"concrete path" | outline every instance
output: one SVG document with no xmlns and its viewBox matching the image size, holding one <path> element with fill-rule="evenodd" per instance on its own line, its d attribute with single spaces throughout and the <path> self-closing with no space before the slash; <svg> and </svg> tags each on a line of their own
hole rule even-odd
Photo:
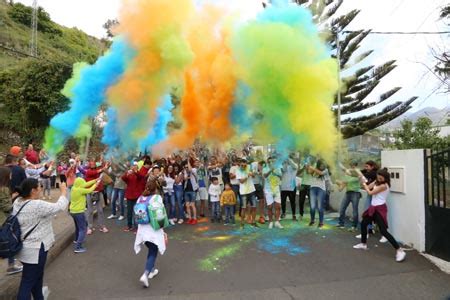
<svg viewBox="0 0 450 300">
<path fill-rule="evenodd" d="M 170 239 L 167 252 L 156 261 L 160 274 L 150 282 L 150 288 L 144 289 L 138 280 L 144 269 L 146 250 L 137 255 L 133 251 L 135 234 L 122 232 L 125 222 L 107 221 L 112 232 L 104 234 L 97 231 L 87 240 L 88 253 L 74 254 L 71 245 L 46 269 L 45 282 L 51 289 L 50 299 L 259 299 L 448 299 L 450 295 L 450 276 L 443 273 L 415 251 L 408 251 L 407 258 L 403 263 L 395 263 L 394 251 L 390 244 L 380 244 L 376 237 L 369 239 L 369 251 L 353 250 L 352 246 L 358 242 L 354 233 L 334 228 L 336 221 L 330 217 L 325 221 L 328 225 L 323 229 L 307 226 L 308 220 L 297 223 L 287 220 L 283 221 L 284 230 L 268 230 L 265 225 L 259 229 L 248 228 L 241 230 L 236 226 L 226 226 L 218 224 L 211 224 L 205 219 L 196 226 L 178 225 L 166 230 Z"/>
</svg>

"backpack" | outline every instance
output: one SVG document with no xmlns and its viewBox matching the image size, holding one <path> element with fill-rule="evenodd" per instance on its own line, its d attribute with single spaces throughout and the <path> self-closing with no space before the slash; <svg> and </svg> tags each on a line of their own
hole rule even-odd
<svg viewBox="0 0 450 300">
<path fill-rule="evenodd" d="M 154 228 L 152 229 L 156 230 L 170 226 L 169 225 L 169 223 L 166 210 L 162 200 L 158 201 L 156 199 L 162 197 L 159 195 L 154 195 L 150 200 L 148 204 L 148 208 L 150 219 L 150 225 Z"/>
<path fill-rule="evenodd" d="M 39 223 L 35 225 L 32 229 L 27 232 L 21 241 L 21 230 L 19 222 L 17 216 L 21 211 L 30 201 L 29 201 L 24 204 L 15 215 L 10 215 L 3 224 L 0 229 L 0 258 L 9 258 L 13 257 L 18 253 L 19 253 L 23 246 L 23 242 L 32 232 L 38 225 Z"/>
<path fill-rule="evenodd" d="M 138 200 L 134 207 L 134 210 L 135 220 L 137 224 L 149 224 L 150 222 L 149 210 L 148 209 L 149 197 L 145 197 L 141 196 Z"/>
</svg>

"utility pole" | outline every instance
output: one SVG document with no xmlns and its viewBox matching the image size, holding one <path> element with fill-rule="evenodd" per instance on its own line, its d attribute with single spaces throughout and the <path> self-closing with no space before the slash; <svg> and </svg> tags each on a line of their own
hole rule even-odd
<svg viewBox="0 0 450 300">
<path fill-rule="evenodd" d="M 38 16 L 38 5 L 37 0 L 33 0 L 32 13 L 32 20 L 31 25 L 32 23 L 31 30 L 32 29 L 30 45 L 30 55 L 34 57 L 37 57 L 37 36 Z"/>
<path fill-rule="evenodd" d="M 341 76 L 340 71 L 341 73 L 340 62 L 340 51 L 339 32 L 337 32 L 336 35 L 336 54 L 338 67 L 337 70 L 338 87 L 337 96 L 337 106 L 338 104 L 337 111 L 338 130 L 339 132 L 338 145 L 338 149 L 337 158 L 339 162 L 341 159 L 341 144 L 342 134 L 341 114 Z"/>
</svg>

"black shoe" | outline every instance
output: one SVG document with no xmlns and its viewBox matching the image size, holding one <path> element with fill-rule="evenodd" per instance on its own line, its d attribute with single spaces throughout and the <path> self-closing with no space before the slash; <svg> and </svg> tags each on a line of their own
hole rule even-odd
<svg viewBox="0 0 450 300">
<path fill-rule="evenodd" d="M 216 221 L 213 219 L 211 219 L 211 223 L 214 223 Z"/>
<path fill-rule="evenodd" d="M 309 223 L 309 226 L 313 226 L 315 223 L 316 222 L 312 221 Z"/>
<path fill-rule="evenodd" d="M 293 217 L 293 221 L 296 221 L 294 222 L 298 221 L 295 215 Z"/>
<path fill-rule="evenodd" d="M 283 214 L 285 213 L 281 214 L 281 219 L 284 219 L 285 218 L 285 214 Z"/>
<path fill-rule="evenodd" d="M 206 216 L 204 214 L 200 214 L 200 217 L 204 218 Z"/>
</svg>

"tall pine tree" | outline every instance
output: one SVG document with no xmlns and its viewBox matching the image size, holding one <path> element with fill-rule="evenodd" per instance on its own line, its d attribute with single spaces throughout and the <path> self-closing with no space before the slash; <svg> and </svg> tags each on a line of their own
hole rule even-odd
<svg viewBox="0 0 450 300">
<path fill-rule="evenodd" d="M 380 112 L 367 115 L 363 115 L 355 118 L 349 118 L 347 115 L 352 113 L 361 112 L 368 108 L 379 104 L 387 100 L 401 89 L 401 87 L 394 87 L 384 92 L 378 96 L 376 100 L 368 100 L 373 98 L 373 91 L 384 77 L 396 68 L 395 60 L 388 61 L 381 65 L 377 66 L 373 65 L 357 68 L 366 58 L 372 54 L 373 50 L 366 51 L 361 54 L 356 53 L 371 30 L 361 30 L 354 32 L 345 32 L 345 28 L 351 23 L 360 12 L 360 10 L 355 9 L 345 14 L 337 16 L 337 10 L 342 4 L 344 0 L 295 0 L 296 3 L 306 7 L 312 11 L 316 23 L 328 29 L 329 33 L 326 40 L 337 58 L 337 38 L 339 35 L 339 46 L 340 66 L 341 70 L 347 69 L 351 67 L 356 69 L 352 75 L 341 79 L 342 86 L 346 88 L 340 90 L 341 95 L 342 133 L 344 138 L 348 138 L 359 135 L 376 128 L 396 118 L 404 113 L 411 108 L 412 103 L 418 97 L 412 97 L 406 101 L 398 101 L 390 105 L 384 107 Z M 338 101 L 336 96 L 334 109 L 337 115 L 337 107 Z"/>
</svg>

